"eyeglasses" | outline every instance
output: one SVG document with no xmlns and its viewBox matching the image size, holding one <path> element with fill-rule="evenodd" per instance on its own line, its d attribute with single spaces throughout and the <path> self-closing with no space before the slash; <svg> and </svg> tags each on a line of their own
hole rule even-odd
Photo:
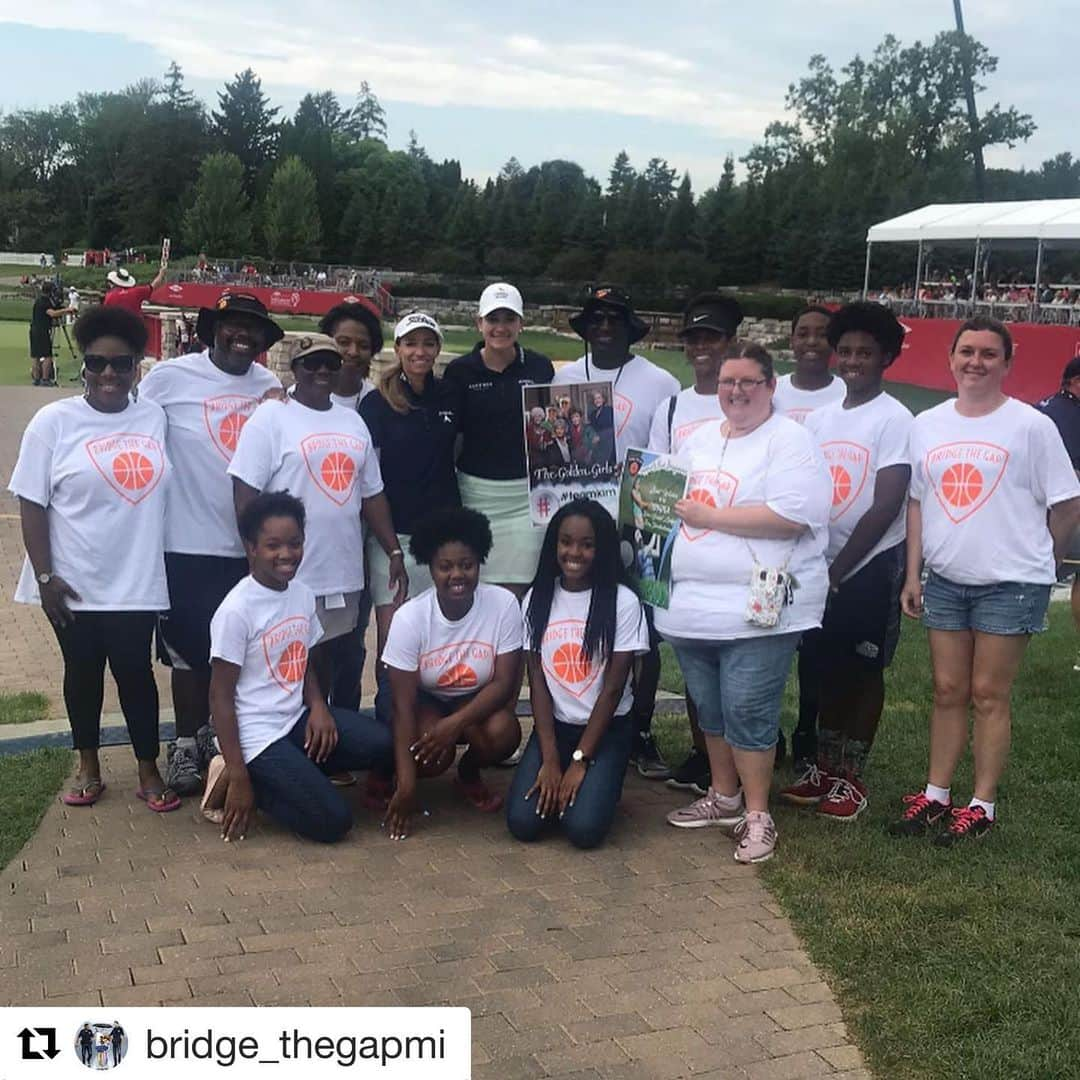
<svg viewBox="0 0 1080 1080">
<path fill-rule="evenodd" d="M 107 356 L 96 354 L 84 354 L 83 363 L 86 369 L 95 374 L 101 374 L 108 365 L 116 374 L 126 374 L 132 372 L 136 361 L 134 355 Z"/>
<path fill-rule="evenodd" d="M 740 392 L 747 393 L 769 381 L 764 378 L 755 379 L 747 378 L 737 379 L 723 378 L 718 380 L 718 389 L 729 391 L 736 389 Z"/>
<path fill-rule="evenodd" d="M 339 371 L 342 366 L 342 357 L 338 354 L 331 352 L 319 352 L 302 358 L 300 362 L 307 371 L 314 372 L 324 367 L 331 371 Z"/>
</svg>

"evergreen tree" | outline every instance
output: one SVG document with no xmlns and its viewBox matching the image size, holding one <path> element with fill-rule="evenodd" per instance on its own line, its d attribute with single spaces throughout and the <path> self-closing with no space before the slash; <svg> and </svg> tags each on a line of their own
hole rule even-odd
<svg viewBox="0 0 1080 1080">
<path fill-rule="evenodd" d="M 166 101 L 173 110 L 183 110 L 197 108 L 201 113 L 202 107 L 196 103 L 194 94 L 185 87 L 182 69 L 173 59 L 170 63 L 165 76 L 164 86 Z"/>
<path fill-rule="evenodd" d="M 188 248 L 223 256 L 239 256 L 249 251 L 252 237 L 252 226 L 249 200 L 244 190 L 243 166 L 235 155 L 221 152 L 204 157 L 193 191 L 194 197 L 191 207 L 184 216 L 182 236 Z"/>
<path fill-rule="evenodd" d="M 356 139 L 378 139 L 385 142 L 387 135 L 385 111 L 367 81 L 362 81 L 356 104 L 349 114 L 347 129 Z"/>
<path fill-rule="evenodd" d="M 701 245 L 697 232 L 697 213 L 694 201 L 689 173 L 685 173 L 676 195 L 667 212 L 660 245 L 665 250 L 683 252 L 699 249 Z"/>
<path fill-rule="evenodd" d="M 263 230 L 271 257 L 282 260 L 309 259 L 317 257 L 320 253 L 321 233 L 315 177 L 298 157 L 293 156 L 284 159 L 274 171 L 263 205 Z"/>
<path fill-rule="evenodd" d="M 250 67 L 228 82 L 218 96 L 220 110 L 212 113 L 214 127 L 221 149 L 238 157 L 244 168 L 245 188 L 249 194 L 253 193 L 256 176 L 273 156 L 278 135 L 278 126 L 275 119 L 280 109 L 270 107 L 268 98 L 262 92 L 261 81 Z"/>
</svg>

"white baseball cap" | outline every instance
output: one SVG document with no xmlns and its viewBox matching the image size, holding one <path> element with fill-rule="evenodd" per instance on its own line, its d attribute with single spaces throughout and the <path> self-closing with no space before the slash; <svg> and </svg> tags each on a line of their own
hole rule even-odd
<svg viewBox="0 0 1080 1080">
<path fill-rule="evenodd" d="M 494 283 L 484 289 L 479 300 L 478 313 L 480 317 L 484 317 L 496 310 L 504 309 L 511 311 L 520 317 L 524 319 L 523 302 L 520 291 L 509 283 Z"/>
<path fill-rule="evenodd" d="M 419 329 L 428 329 L 436 335 L 441 346 L 443 339 L 443 333 L 437 321 L 429 314 L 422 312 L 411 312 L 403 317 L 397 324 L 394 331 L 394 341 L 396 342 L 412 331 Z"/>
</svg>

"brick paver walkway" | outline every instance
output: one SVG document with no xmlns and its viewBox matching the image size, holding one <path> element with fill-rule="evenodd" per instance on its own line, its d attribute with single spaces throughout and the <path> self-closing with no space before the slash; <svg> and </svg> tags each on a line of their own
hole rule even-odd
<svg viewBox="0 0 1080 1080">
<path fill-rule="evenodd" d="M 611 841 L 597 852 L 578 852 L 557 839 L 530 847 L 511 841 L 500 816 L 484 817 L 460 804 L 446 779 L 422 787 L 430 815 L 404 844 L 387 840 L 373 815 L 358 809 L 356 830 L 333 849 L 306 844 L 268 825 L 255 826 L 242 844 L 222 845 L 216 828 L 200 820 L 193 800 L 172 815 L 154 815 L 133 798 L 134 766 L 126 747 L 103 752 L 108 791 L 96 808 L 50 807 L 35 837 L 0 875 L 0 1004 L 161 1004 L 464 1005 L 472 1010 L 475 1077 L 502 1080 L 538 1077 L 780 1080 L 824 1075 L 869 1078 L 830 993 L 754 870 L 733 864 L 731 842 L 714 830 L 674 831 L 662 819 L 682 796 L 631 775 Z M 22 550 L 10 519 L 0 519 L 0 568 L 5 605 L 0 630 L 0 688 L 54 690 L 60 667 L 41 615 L 6 606 Z M 0 469 L 8 476 L 21 423 L 46 393 L 7 389 L 0 407 Z M 32 641 L 40 671 L 25 667 L 24 637 Z"/>
</svg>

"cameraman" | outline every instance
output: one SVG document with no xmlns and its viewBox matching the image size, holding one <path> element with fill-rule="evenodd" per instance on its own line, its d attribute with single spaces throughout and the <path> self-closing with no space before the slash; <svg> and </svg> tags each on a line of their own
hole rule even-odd
<svg viewBox="0 0 1080 1080">
<path fill-rule="evenodd" d="M 52 341 L 53 320 L 58 319 L 70 313 L 75 313 L 75 309 L 64 305 L 62 293 L 57 285 L 47 280 L 41 287 L 41 293 L 34 303 L 30 321 L 29 338 L 33 386 L 56 386 Z"/>
</svg>

